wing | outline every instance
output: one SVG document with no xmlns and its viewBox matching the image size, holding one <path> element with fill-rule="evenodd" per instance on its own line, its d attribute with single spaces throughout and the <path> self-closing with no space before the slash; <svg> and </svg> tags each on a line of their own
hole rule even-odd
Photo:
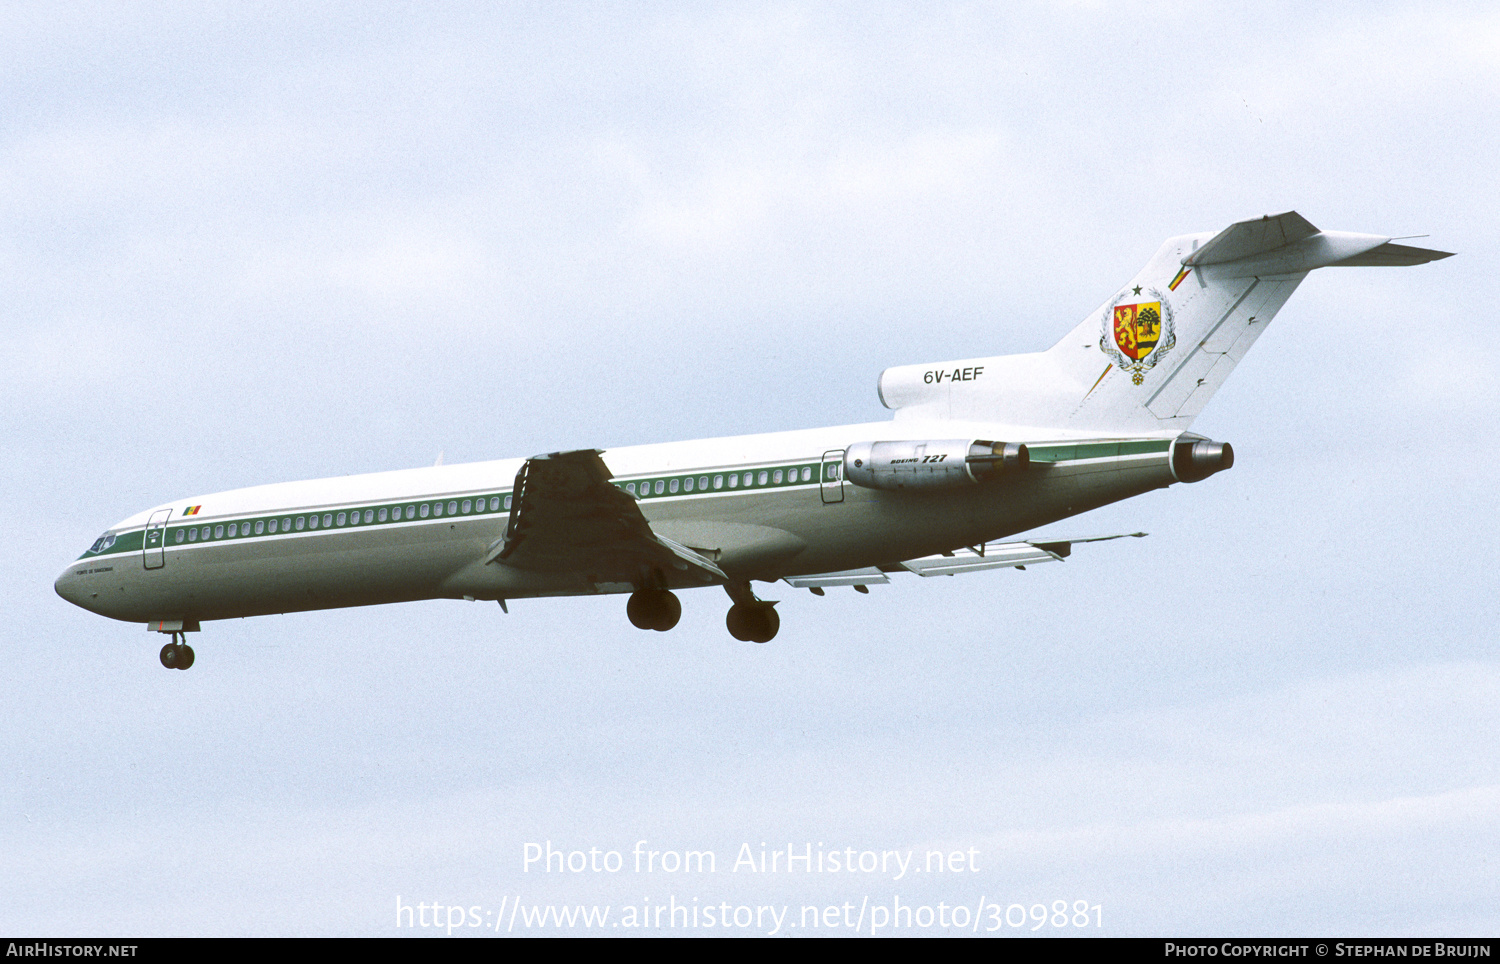
<svg viewBox="0 0 1500 964">
<path fill-rule="evenodd" d="M 911 572 L 924 577 L 959 574 L 999 568 L 1019 568 L 1043 562 L 1061 561 L 1070 555 L 1074 544 L 1104 541 L 1127 537 L 1144 537 L 1147 533 L 1130 533 L 1116 535 L 1054 541 L 1035 540 L 1026 542 L 992 543 L 973 548 L 964 548 L 952 553 L 922 557 L 892 565 L 853 570 L 788 577 L 784 581 L 795 588 L 807 588 L 819 593 L 825 587 L 851 586 L 861 589 L 868 586 L 888 583 L 891 572 Z"/>
<path fill-rule="evenodd" d="M 594 577 L 612 577 L 644 587 L 659 583 L 654 572 L 677 572 L 704 583 L 727 582 L 724 572 L 703 556 L 653 532 L 635 498 L 609 481 L 613 477 L 597 449 L 539 455 L 526 461 L 516 476 L 510 521 L 504 536 L 493 545 L 485 561 L 502 563 L 517 569 L 548 572 L 576 571 Z"/>
</svg>

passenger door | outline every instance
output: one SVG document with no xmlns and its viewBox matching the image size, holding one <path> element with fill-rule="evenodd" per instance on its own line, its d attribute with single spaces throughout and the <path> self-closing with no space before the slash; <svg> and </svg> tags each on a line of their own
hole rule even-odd
<svg viewBox="0 0 1500 964">
<path fill-rule="evenodd" d="M 845 449 L 825 451 L 821 461 L 821 497 L 824 504 L 840 503 L 844 500 L 843 483 L 843 464 Z"/>
<path fill-rule="evenodd" d="M 171 509 L 162 509 L 152 514 L 145 531 L 143 543 L 143 553 L 144 569 L 158 569 L 164 567 L 164 556 L 166 525 L 172 511 Z"/>
</svg>

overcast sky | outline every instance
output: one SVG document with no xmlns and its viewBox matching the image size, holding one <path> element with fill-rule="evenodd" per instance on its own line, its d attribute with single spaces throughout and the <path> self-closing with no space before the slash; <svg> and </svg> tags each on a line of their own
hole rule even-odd
<svg viewBox="0 0 1500 964">
<path fill-rule="evenodd" d="M 0 10 L 0 249 L 5 552 L 0 561 L 8 665 L 0 684 L 0 931 L 44 935 L 399 934 L 397 899 L 500 911 L 503 901 L 715 905 L 965 905 L 1087 901 L 1109 935 L 1494 935 L 1500 928 L 1500 662 L 1497 658 L 1496 381 L 1500 16 L 1489 4 L 1153 4 L 23 4 Z M 1292 208 L 1322 228 L 1407 236 L 1460 256 L 1414 269 L 1323 270 L 1308 278 L 1194 428 L 1236 446 L 1234 470 L 1049 527 L 1059 537 L 1148 530 L 1150 538 L 1081 546 L 1066 564 L 813 595 L 777 586 L 782 633 L 765 647 L 729 638 L 722 591 L 688 591 L 677 630 L 642 634 L 625 621 L 623 598 L 400 605 L 205 624 L 190 673 L 162 670 L 157 636 L 68 606 L 51 582 L 106 526 L 153 504 L 243 485 L 597 447 L 882 420 L 874 382 L 884 366 L 1044 349 L 1115 292 L 1168 237 Z M 977 869 L 907 876 L 731 872 L 742 844 L 972 854 Z M 573 850 L 714 850 L 718 874 L 544 873 L 522 866 L 526 843 Z"/>
</svg>

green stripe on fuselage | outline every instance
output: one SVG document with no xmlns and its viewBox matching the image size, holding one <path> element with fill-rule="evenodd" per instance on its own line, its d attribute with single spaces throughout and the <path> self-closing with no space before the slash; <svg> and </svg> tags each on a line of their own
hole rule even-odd
<svg viewBox="0 0 1500 964">
<path fill-rule="evenodd" d="M 191 518 L 191 524 L 168 525 L 163 536 L 165 549 L 337 531 L 389 527 L 453 519 L 500 518 L 510 514 L 511 489 L 494 492 L 407 500 L 374 504 L 365 503 L 246 516 Z M 738 492 L 819 485 L 821 474 L 820 462 L 799 461 L 791 464 L 759 465 L 749 468 L 613 479 L 613 484 L 641 500 L 728 495 Z M 144 540 L 144 528 L 118 534 L 113 544 L 97 552 L 85 551 L 78 560 L 142 551 Z"/>
<path fill-rule="evenodd" d="M 1031 461 L 1051 463 L 1165 453 L 1173 443 L 1168 439 L 1146 439 L 1142 440 L 1119 440 L 1070 443 L 1044 443 L 1027 446 Z"/>
<path fill-rule="evenodd" d="M 223 518 L 169 525 L 164 532 L 164 548 L 173 549 L 202 545 L 329 532 L 429 523 L 451 519 L 499 518 L 509 515 L 511 490 L 484 493 L 343 506 Z M 812 487 L 830 479 L 822 461 L 804 461 L 766 465 L 614 479 L 613 484 L 643 501 L 725 496 L 748 491 Z M 1166 453 L 1172 443 L 1169 439 L 1129 439 L 1028 445 L 1031 462 L 1057 463 Z M 78 560 L 142 551 L 144 529 L 137 529 L 118 534 L 113 544 L 97 552 L 85 551 Z M 337 522 L 339 514 L 346 516 L 343 525 Z"/>
</svg>

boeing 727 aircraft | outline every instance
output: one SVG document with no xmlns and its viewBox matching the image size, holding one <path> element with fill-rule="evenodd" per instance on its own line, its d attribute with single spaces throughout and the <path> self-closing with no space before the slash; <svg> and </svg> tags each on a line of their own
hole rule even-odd
<svg viewBox="0 0 1500 964">
<path fill-rule="evenodd" d="M 1200 481 L 1233 465 L 1232 447 L 1188 432 L 1192 422 L 1306 275 L 1320 267 L 1416 265 L 1450 254 L 1396 243 L 1388 237 L 1321 231 L 1293 211 L 1167 240 L 1143 270 L 1048 351 L 897 367 L 881 373 L 877 390 L 893 421 L 658 445 L 550 453 L 526 458 L 270 485 L 176 499 L 136 513 L 108 530 L 56 579 L 56 592 L 79 607 L 171 636 L 159 655 L 164 667 L 186 669 L 196 658 L 184 635 L 209 620 L 436 598 L 495 600 L 564 595 L 629 594 L 626 615 L 640 629 L 670 630 L 681 616 L 675 590 L 718 585 L 730 596 L 727 629 L 736 639 L 766 643 L 779 631 L 775 602 L 758 599 L 751 583 L 780 581 L 821 594 L 826 587 L 886 584 L 891 574 L 948 575 L 1063 559 L 1071 542 L 1005 541 L 1009 536 L 1174 483 Z"/>
</svg>

